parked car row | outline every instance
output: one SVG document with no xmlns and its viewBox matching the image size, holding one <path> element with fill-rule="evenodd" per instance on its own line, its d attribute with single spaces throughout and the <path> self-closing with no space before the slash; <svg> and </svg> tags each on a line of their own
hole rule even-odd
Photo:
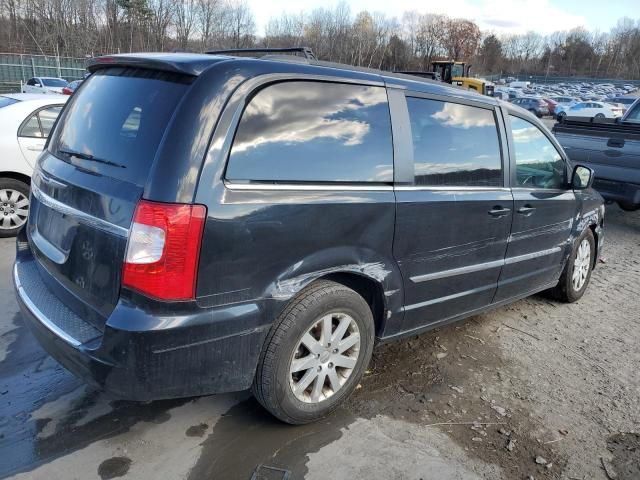
<svg viewBox="0 0 640 480">
<path fill-rule="evenodd" d="M 591 118 L 617 118 L 622 116 L 637 97 L 628 95 L 638 89 L 634 86 L 629 84 L 620 86 L 615 86 L 611 84 L 601 84 L 585 83 L 535 84 L 525 81 L 518 81 L 514 79 L 510 83 L 502 82 L 502 84 L 496 87 L 495 96 L 523 107 L 540 117 L 546 114 L 542 102 L 546 104 L 549 115 L 561 119 L 567 116 Z"/>
</svg>

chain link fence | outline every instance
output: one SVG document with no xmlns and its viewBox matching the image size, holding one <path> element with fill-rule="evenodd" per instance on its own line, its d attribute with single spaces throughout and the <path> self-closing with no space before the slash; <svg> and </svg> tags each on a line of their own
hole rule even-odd
<svg viewBox="0 0 640 480">
<path fill-rule="evenodd" d="M 82 58 L 77 58 L 53 56 L 20 54 L 0 53 L 0 93 L 13 93 L 20 92 L 22 86 L 29 78 L 41 76 L 46 77 L 59 77 L 64 79 L 70 81 L 82 78 L 85 72 L 86 59 Z"/>
</svg>

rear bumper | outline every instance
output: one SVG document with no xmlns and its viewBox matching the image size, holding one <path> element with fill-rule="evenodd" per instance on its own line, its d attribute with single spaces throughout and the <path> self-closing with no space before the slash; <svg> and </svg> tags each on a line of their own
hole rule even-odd
<svg viewBox="0 0 640 480">
<path fill-rule="evenodd" d="M 80 378 L 121 398 L 145 401 L 245 390 L 251 386 L 260 352 L 269 327 L 262 319 L 270 318 L 268 302 L 243 303 L 207 309 L 171 305 L 160 315 L 145 310 L 122 298 L 101 331 L 77 317 L 48 290 L 26 244 L 19 239 L 13 278 L 18 301 L 25 322 L 44 349 L 67 369 Z"/>
<path fill-rule="evenodd" d="M 633 205 L 640 205 L 640 185 L 636 184 L 599 178 L 597 178 L 597 172 L 593 187 L 596 190 L 607 200 L 627 203 Z"/>
</svg>

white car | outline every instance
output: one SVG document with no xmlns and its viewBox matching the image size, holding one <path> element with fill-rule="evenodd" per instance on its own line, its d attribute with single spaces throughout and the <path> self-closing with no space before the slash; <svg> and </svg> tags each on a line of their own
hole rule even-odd
<svg viewBox="0 0 640 480">
<path fill-rule="evenodd" d="M 22 86 L 22 93 L 58 94 L 62 94 L 63 88 L 67 86 L 68 82 L 62 78 L 48 77 L 32 77 Z"/>
<path fill-rule="evenodd" d="M 560 119 L 566 116 L 576 117 L 599 118 L 616 118 L 622 116 L 623 112 L 623 109 L 604 102 L 588 101 L 583 101 L 568 106 L 558 105 L 556 108 L 556 116 Z"/>
<path fill-rule="evenodd" d="M 69 97 L 61 95 L 19 94 L 0 94 L 0 159 L 2 159 L 2 172 L 0 176 L 0 237 L 14 236 L 25 222 L 28 214 L 30 178 L 39 155 L 43 149 L 50 131 L 63 106 Z"/>
</svg>

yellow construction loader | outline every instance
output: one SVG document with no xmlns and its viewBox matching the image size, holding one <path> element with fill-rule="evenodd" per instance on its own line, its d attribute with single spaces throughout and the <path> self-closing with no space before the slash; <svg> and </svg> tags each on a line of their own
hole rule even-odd
<svg viewBox="0 0 640 480">
<path fill-rule="evenodd" d="M 451 60 L 432 61 L 432 68 L 435 73 L 442 81 L 468 89 L 473 90 L 481 94 L 489 96 L 494 96 L 494 84 L 485 80 L 471 77 L 470 75 L 471 65 L 466 65 L 465 63 Z"/>
</svg>

